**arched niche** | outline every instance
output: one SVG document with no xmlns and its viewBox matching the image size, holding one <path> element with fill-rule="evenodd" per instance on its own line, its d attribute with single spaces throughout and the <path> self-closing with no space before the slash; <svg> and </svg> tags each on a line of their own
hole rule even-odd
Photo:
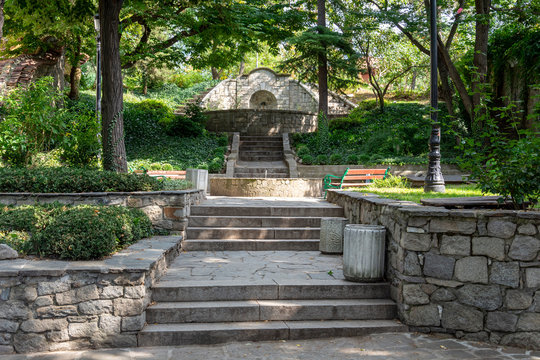
<svg viewBox="0 0 540 360">
<path fill-rule="evenodd" d="M 275 96 L 271 92 L 264 90 L 259 90 L 252 95 L 250 99 L 250 108 L 253 109 L 263 110 L 264 109 L 277 109 L 277 100 Z"/>
</svg>

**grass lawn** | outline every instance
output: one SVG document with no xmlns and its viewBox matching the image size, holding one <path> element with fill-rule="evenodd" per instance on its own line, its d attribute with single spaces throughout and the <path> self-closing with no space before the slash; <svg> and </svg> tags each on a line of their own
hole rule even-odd
<svg viewBox="0 0 540 360">
<path fill-rule="evenodd" d="M 404 188 L 400 187 L 386 188 L 372 186 L 360 188 L 353 188 L 350 190 L 365 193 L 369 193 L 378 195 L 385 198 L 409 201 L 420 203 L 420 199 L 433 198 L 471 197 L 486 195 L 495 195 L 490 193 L 486 194 L 482 194 L 482 192 L 473 185 L 446 185 L 446 193 L 425 193 L 423 188 Z"/>
</svg>

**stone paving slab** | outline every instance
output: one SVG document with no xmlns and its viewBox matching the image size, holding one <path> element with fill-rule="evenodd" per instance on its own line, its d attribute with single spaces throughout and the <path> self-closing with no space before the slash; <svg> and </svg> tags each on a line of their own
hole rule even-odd
<svg viewBox="0 0 540 360">
<path fill-rule="evenodd" d="M 166 274 L 160 281 L 201 280 L 238 280 L 249 282 L 256 280 L 335 280 L 344 280 L 342 268 L 342 257 L 335 255 L 325 255 L 317 251 L 195 251 L 181 253 L 170 266 Z"/>
<path fill-rule="evenodd" d="M 462 341 L 447 337 L 409 333 L 384 333 L 361 337 L 287 341 L 251 342 L 243 342 L 206 346 L 194 346 L 139 348 L 46 353 L 25 355 L 14 355 L 0 356 L 1 360 L 21 360 L 26 359 L 53 360 L 148 360 L 152 359 L 167 360 L 235 360 L 239 359 L 284 360 L 294 359 L 325 360 L 329 359 L 344 360 L 448 360 L 452 359 L 461 360 L 471 359 L 480 360 L 514 360 L 519 359 L 540 360 L 540 353 L 521 349 L 497 346 L 482 343 Z"/>
<path fill-rule="evenodd" d="M 206 200 L 202 201 L 201 205 L 230 206 L 234 206 L 238 205 L 246 207 L 247 206 L 257 207 L 262 206 L 273 206 L 284 207 L 288 206 L 295 207 L 320 207 L 339 208 L 339 206 L 332 204 L 321 198 L 300 198 L 260 197 L 251 197 L 247 198 L 243 197 L 209 196 L 208 196 Z"/>
</svg>

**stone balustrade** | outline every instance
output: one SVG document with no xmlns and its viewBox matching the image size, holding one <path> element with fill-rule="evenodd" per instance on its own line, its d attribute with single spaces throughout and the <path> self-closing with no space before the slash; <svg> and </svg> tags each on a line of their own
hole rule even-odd
<svg viewBox="0 0 540 360">
<path fill-rule="evenodd" d="M 173 233 L 183 235 L 187 226 L 187 218 L 189 215 L 191 205 L 199 203 L 205 196 L 203 191 L 199 190 L 183 190 L 177 191 L 133 192 L 106 192 L 84 193 L 0 193 L 0 204 L 5 205 L 17 205 L 15 206 L 44 203 L 52 203 L 57 202 L 62 204 L 75 205 L 80 205 L 84 204 L 97 205 L 123 206 L 135 208 L 139 208 L 148 215 L 152 223 L 155 228 L 167 230 Z"/>
<path fill-rule="evenodd" d="M 390 200 L 354 192 L 332 190 L 328 192 L 328 201 L 344 207 L 346 216 L 351 223 L 374 224 L 384 225 L 387 229 L 386 276 L 391 285 L 392 298 L 397 302 L 399 318 L 413 330 L 434 333 L 449 333 L 463 339 L 486 341 L 500 344 L 540 349 L 540 211 L 478 210 L 450 210 L 442 208 L 423 206 L 410 202 Z"/>
</svg>

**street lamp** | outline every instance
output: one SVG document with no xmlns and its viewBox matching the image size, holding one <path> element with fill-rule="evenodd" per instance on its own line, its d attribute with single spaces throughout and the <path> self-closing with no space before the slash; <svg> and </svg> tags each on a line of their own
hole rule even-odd
<svg viewBox="0 0 540 360">
<path fill-rule="evenodd" d="M 94 14 L 94 22 L 95 28 L 97 35 L 96 34 L 97 48 L 97 57 L 96 64 L 97 62 L 96 85 L 96 115 L 99 123 L 101 112 L 101 48 L 100 25 L 100 21 L 99 14 Z"/>
<path fill-rule="evenodd" d="M 445 183 L 442 175 L 440 162 L 441 156 L 440 152 L 441 134 L 441 127 L 438 121 L 438 85 L 437 62 L 437 0 L 431 0 L 430 32 L 431 42 L 430 48 L 431 68 L 431 89 L 430 93 L 431 101 L 431 116 L 432 128 L 429 143 L 430 152 L 429 153 L 429 162 L 427 175 L 424 182 L 424 192 L 445 192 Z"/>
</svg>

